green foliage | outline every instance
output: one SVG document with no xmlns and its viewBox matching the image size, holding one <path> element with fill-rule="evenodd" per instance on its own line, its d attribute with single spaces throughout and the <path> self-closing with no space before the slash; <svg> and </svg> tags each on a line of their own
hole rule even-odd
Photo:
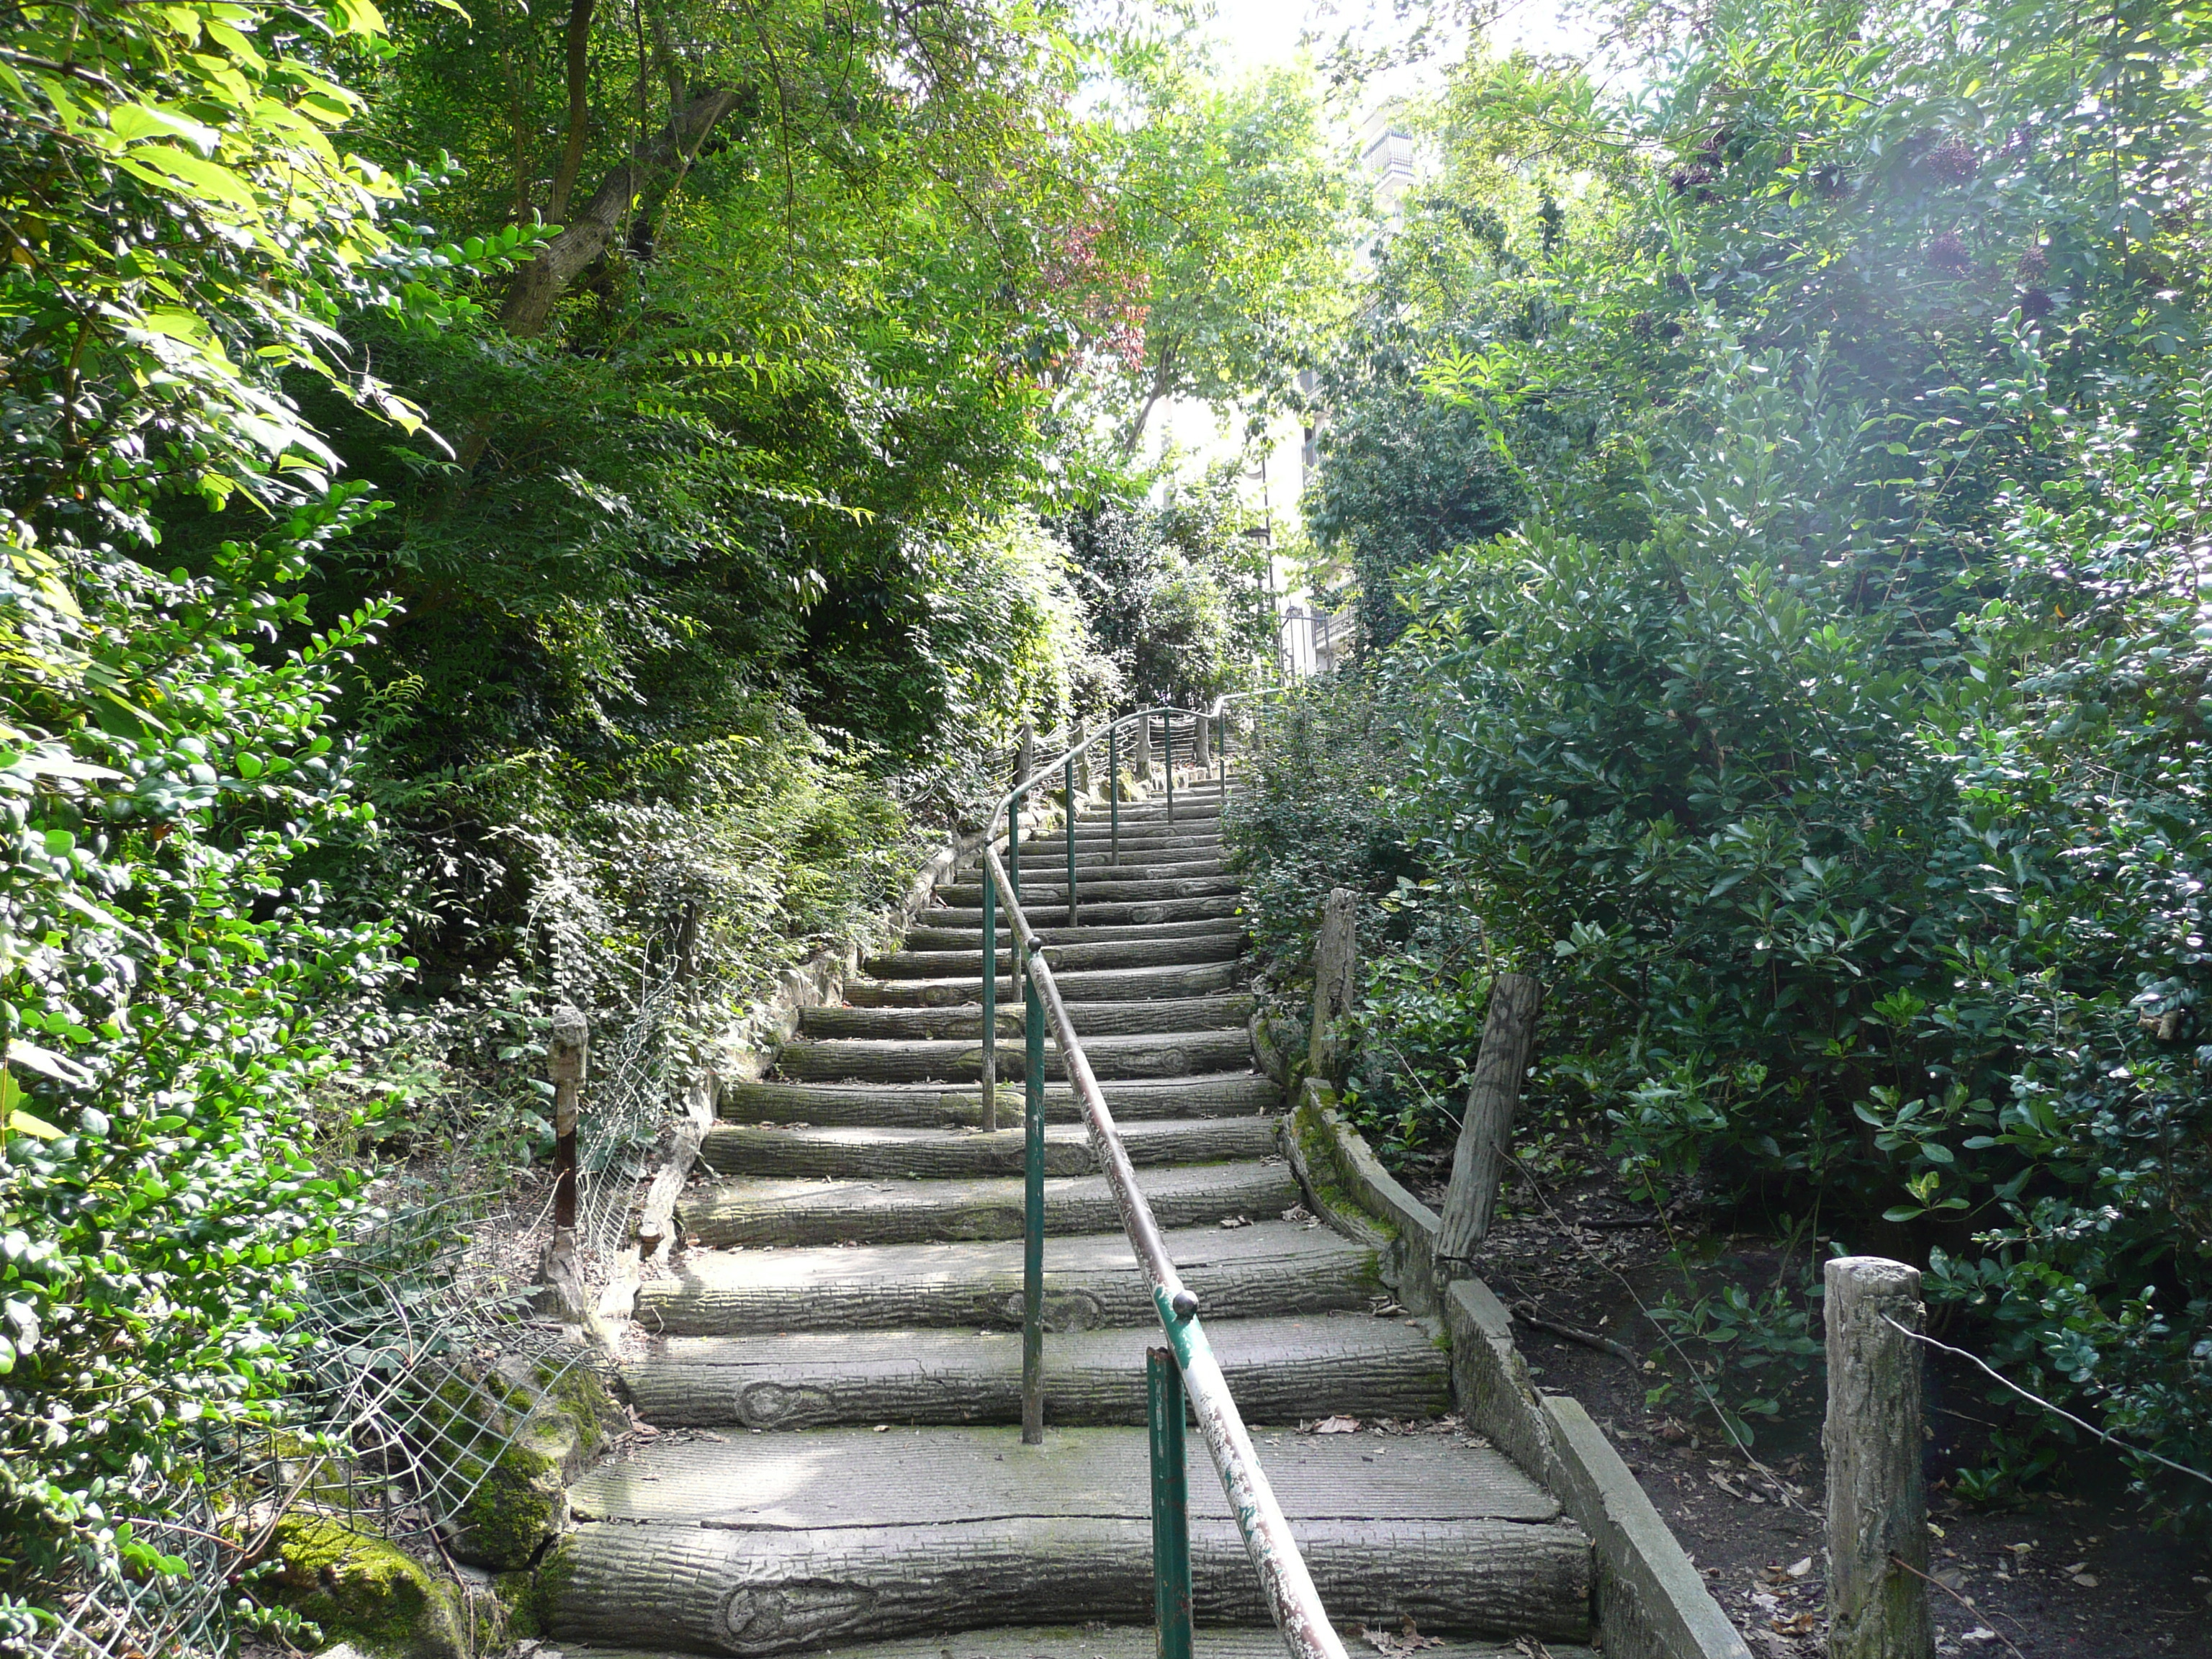
<svg viewBox="0 0 2212 1659">
<path fill-rule="evenodd" d="M 1196 485 L 1170 489 L 1165 504 L 1148 507 L 1111 497 L 1068 516 L 1060 527 L 1069 545 L 1071 572 L 1095 646 L 1109 665 L 1115 701 L 1205 708 L 1222 693 L 1249 684 L 1256 663 L 1274 648 L 1267 548 L 1250 534 L 1257 518 L 1239 502 L 1233 470 L 1223 466 Z"/>
<path fill-rule="evenodd" d="M 0 280 L 8 464 L 0 483 L 1 817 L 11 854 L 0 886 L 0 1279 L 7 1328 L 0 1345 L 0 1623 L 18 1636 L 47 1621 L 69 1578 L 184 1571 L 163 1510 L 200 1435 L 261 1412 L 280 1372 L 295 1263 L 325 1243 L 355 1178 L 315 1170 L 311 1095 L 350 1064 L 332 1030 L 395 972 L 383 927 L 340 915 L 299 862 L 328 838 L 367 834 L 374 814 L 349 793 L 354 757 L 331 728 L 342 668 L 372 641 L 387 608 L 364 602 L 313 630 L 300 587 L 308 570 L 367 515 L 356 489 L 330 487 L 330 454 L 282 393 L 280 374 L 311 374 L 392 410 L 377 386 L 342 362 L 328 324 L 342 305 L 383 305 L 431 323 L 455 309 L 423 283 L 450 256 L 388 239 L 376 219 L 400 187 L 330 142 L 353 100 L 320 73 L 311 44 L 374 27 L 371 9 L 187 4 L 156 9 L 89 3 L 19 9 L 0 60 L 0 203 L 10 241 Z M 159 522 L 177 494 L 261 503 L 262 516 L 168 574 L 154 563 Z"/>
<path fill-rule="evenodd" d="M 1649 1314 L 1671 1340 L 1657 1358 L 1670 1370 L 1677 1360 L 1692 1375 L 1670 1378 L 1647 1390 L 1647 1403 L 1655 1406 L 1679 1401 L 1718 1417 L 1729 1434 L 1741 1445 L 1750 1446 L 1756 1437 L 1751 1418 L 1778 1418 L 1790 1395 L 1800 1391 L 1821 1358 L 1823 1344 L 1811 1334 L 1809 1300 L 1778 1282 L 1756 1293 L 1734 1283 L 1686 1303 L 1676 1291 L 1668 1291 Z"/>
<path fill-rule="evenodd" d="M 1625 1176 L 1646 1194 L 1780 1200 L 1848 1243 L 1924 1260 L 1932 1296 L 1971 1311 L 1975 1345 L 2016 1379 L 2185 1464 L 2212 1464 L 2212 1176 L 2199 1014 L 2212 833 L 2198 697 L 2210 661 L 2196 569 L 2212 490 L 2202 232 L 2179 180 L 2209 136 L 2202 76 L 2212 24 L 2202 9 L 2127 6 L 2094 22 L 2033 3 L 1907 14 L 1776 3 L 1725 9 L 1663 64 L 1640 107 L 1607 109 L 1568 71 L 1474 61 L 1444 111 L 1452 166 L 1377 276 L 1432 354 L 1421 376 L 1439 411 L 1376 400 L 1325 461 L 1318 498 L 1362 576 L 1370 644 L 1405 635 L 1372 668 L 1405 708 L 1373 746 L 1396 763 L 1380 811 L 1413 849 L 1412 892 L 1443 894 L 1486 954 L 1547 981 L 1543 1089 L 1554 1112 L 1605 1117 Z M 1489 458 L 1516 526 L 1407 568 L 1386 597 L 1372 585 L 1455 510 L 1450 471 L 1361 466 L 1374 409 L 1456 428 L 1457 453 Z M 1452 956 L 1409 933 L 1401 964 L 1370 970 L 1370 1041 L 1414 1034 L 1423 1084 L 1471 1057 L 1477 1029 Z M 1675 1322 L 1729 1352 L 1788 1323 L 1778 1309 L 1692 1301 Z M 1380 381 L 1374 346 L 1358 340 L 1340 375 Z M 2037 1456 L 2028 1419 L 2012 1468 Z"/>
</svg>

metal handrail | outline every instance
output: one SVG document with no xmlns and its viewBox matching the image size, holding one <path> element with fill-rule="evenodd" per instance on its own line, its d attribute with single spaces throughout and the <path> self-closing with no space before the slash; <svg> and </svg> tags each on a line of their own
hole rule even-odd
<svg viewBox="0 0 2212 1659">
<path fill-rule="evenodd" d="M 982 847 L 987 1002 L 995 1000 L 996 947 L 990 928 L 991 899 L 1003 901 L 1014 939 L 1017 973 L 1024 997 L 1025 1158 L 1023 1440 L 1042 1441 L 1043 1026 L 1049 1020 L 1071 1086 L 1085 1115 L 1097 1158 L 1140 1264 L 1181 1380 L 1180 1390 L 1152 1387 L 1155 1458 L 1164 1443 L 1180 1448 L 1181 1395 L 1187 1396 L 1252 1561 L 1272 1615 L 1293 1659 L 1346 1659 L 1257 1455 L 1199 1316 L 1199 1300 L 1180 1277 L 1062 999 L 1042 945 L 1022 906 L 1017 878 L 994 849 L 996 813 Z M 1169 1480 L 1155 1468 L 1156 1605 L 1178 1605 L 1179 1636 L 1170 1643 L 1163 1613 L 1162 1651 L 1188 1652 L 1190 1605 L 1187 1527 L 1174 1528 L 1173 1588 L 1162 1565 L 1161 1497 L 1181 1481 L 1179 1457 Z M 1048 771 L 1042 767 L 1000 804 L 1012 805 Z M 1222 719 L 1230 698 L 1224 696 L 1200 718 Z M 1165 1435 L 1161 1409 L 1171 1410 L 1178 1431 Z M 986 1010 L 986 1054 L 993 1049 L 993 1015 Z M 1018 849 L 1018 808 L 1010 829 L 1010 849 Z M 1060 758 L 1066 768 L 1097 736 Z M 1071 788 L 1068 805 L 1072 865 L 1074 804 Z M 1124 718 L 1149 718 L 1157 709 Z"/>
<path fill-rule="evenodd" d="M 1027 1093 L 1038 1103 L 1030 1115 L 1038 1124 L 1035 1139 L 1042 1150 L 1042 1033 L 1033 1018 L 1039 1008 L 1050 1021 L 1069 1079 L 1088 1121 L 1096 1155 L 1151 1289 L 1153 1305 L 1182 1376 L 1184 1389 L 1278 1627 L 1295 1659 L 1346 1659 L 1346 1650 L 1330 1623 L 1205 1334 L 1196 1295 L 1182 1283 L 1151 1207 L 1137 1184 L 1135 1171 L 1044 956 L 995 849 L 986 845 L 983 859 L 1026 960 L 1025 991 L 1031 1013 Z M 1041 1294 L 1025 1294 L 1024 1439 L 1030 1439 L 1029 1304 L 1041 1301 Z M 1041 1258 L 1042 1225 L 1030 1235 Z M 1042 1192 L 1042 1157 L 1038 1156 L 1036 1187 Z"/>
<path fill-rule="evenodd" d="M 1119 733 L 1125 726 L 1164 717 L 1167 814 L 1171 826 L 1174 820 L 1174 716 L 1218 722 L 1223 786 L 1226 780 L 1226 711 L 1231 702 L 1276 694 L 1281 688 L 1267 687 L 1222 695 L 1203 713 L 1169 705 L 1154 706 L 1119 717 L 1052 760 L 1036 765 L 1028 777 L 1015 783 L 986 816 L 981 840 L 986 849 L 995 841 L 1001 817 L 1012 812 L 1008 830 L 1009 865 L 1014 891 L 1019 893 L 1020 799 L 1058 769 L 1062 773 L 1066 799 L 1067 926 L 1078 926 L 1079 911 L 1073 779 L 1073 764 L 1103 739 L 1109 744 L 1109 793 L 1111 810 L 1111 865 L 1119 866 Z M 981 896 L 983 967 L 981 996 L 982 1054 L 980 1085 L 981 1130 L 995 1133 L 998 1125 L 996 1088 L 997 944 L 994 890 L 986 881 Z M 1023 946 L 1018 935 L 1015 944 L 1014 979 L 1021 981 Z"/>
</svg>

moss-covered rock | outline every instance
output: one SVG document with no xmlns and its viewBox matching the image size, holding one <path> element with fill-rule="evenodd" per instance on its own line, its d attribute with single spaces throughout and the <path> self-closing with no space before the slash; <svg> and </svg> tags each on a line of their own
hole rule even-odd
<svg viewBox="0 0 2212 1659">
<path fill-rule="evenodd" d="M 460 1560 L 504 1572 L 526 1568 L 568 1522 L 567 1488 L 623 1419 L 596 1373 L 581 1364 L 562 1371 L 555 1364 L 509 1359 L 477 1382 L 478 1401 L 489 1395 L 503 1401 L 486 1430 L 488 1462 L 464 1445 L 455 1472 L 475 1488 L 445 1522 L 448 1547 Z M 466 1414 L 457 1409 L 449 1431 L 457 1437 L 465 1431 Z"/>
<path fill-rule="evenodd" d="M 282 1602 L 320 1627 L 329 1640 L 343 1641 L 377 1659 L 467 1659 L 472 1653 L 469 1600 L 459 1585 L 441 1579 L 410 1556 L 384 1540 L 353 1529 L 328 1516 L 294 1512 L 277 1522 L 272 1547 L 283 1564 L 271 1583 Z"/>
</svg>

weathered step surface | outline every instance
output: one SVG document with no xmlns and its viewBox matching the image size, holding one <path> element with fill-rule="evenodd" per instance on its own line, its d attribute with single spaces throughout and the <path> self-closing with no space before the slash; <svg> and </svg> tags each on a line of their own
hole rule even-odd
<svg viewBox="0 0 2212 1659">
<path fill-rule="evenodd" d="M 1134 1620 L 1150 1613 L 1152 1592 L 1146 1437 L 1133 1429 L 1061 1429 L 1031 1448 L 1002 1428 L 868 1431 L 827 1430 L 654 1448 L 587 1476 L 569 1494 L 580 1522 L 546 1578 L 557 1586 L 556 1632 L 586 1638 L 629 1638 L 645 1623 L 676 1644 L 749 1656 L 923 1630 L 1018 1623 L 1047 1605 L 1071 1618 Z M 1494 1451 L 1443 1437 L 1297 1436 L 1262 1436 L 1260 1456 L 1323 1600 L 1338 1621 L 1397 1628 L 1409 1616 L 1425 1628 L 1579 1639 L 1589 1630 L 1590 1547 L 1550 1498 Z M 1227 1623 L 1265 1617 L 1249 1560 L 1215 1480 L 1190 1482 L 1194 1603 L 1199 1618 Z"/>
<path fill-rule="evenodd" d="M 992 1133 L 867 1127 L 798 1128 L 718 1125 L 708 1131 L 702 1147 L 706 1164 L 721 1174 L 890 1179 L 957 1178 L 1023 1172 L 1025 1134 L 1018 1126 Z M 1124 1128 L 1121 1138 L 1133 1164 L 1186 1164 L 1274 1158 L 1278 1151 L 1274 1118 L 1243 1117 L 1132 1123 Z M 1045 1136 L 1045 1170 L 1053 1176 L 1094 1174 L 1099 1165 L 1085 1127 L 1048 1124 Z M 1021 1116 L 1021 1094 L 1018 1089 L 1000 1092 L 1001 1122 Z"/>
<path fill-rule="evenodd" d="M 798 1040 L 786 1044 L 777 1058 L 778 1073 L 792 1081 L 901 1081 L 981 1079 L 984 1052 L 979 1042 L 848 1039 L 828 1042 Z M 1095 1075 L 1103 1079 L 1179 1077 L 1249 1068 L 1252 1058 L 1246 1030 L 1236 1029 L 1086 1038 L 1082 1045 Z M 1000 1081 L 1022 1079 L 1026 1061 L 1022 1045 L 1003 1042 L 997 1046 L 996 1064 Z M 1055 1042 L 1047 1039 L 1042 1060 L 1047 1078 L 1065 1078 L 1064 1062 Z"/>
<path fill-rule="evenodd" d="M 732 1182 L 684 1197 L 679 1213 L 686 1233 L 704 1246 L 805 1245 L 859 1242 L 890 1243 L 1019 1238 L 1024 1224 L 1024 1182 L 1018 1176 L 983 1179 L 848 1181 L 792 1180 Z M 1237 1162 L 1146 1170 L 1139 1182 L 1162 1226 L 1185 1227 L 1277 1216 L 1301 1201 L 1299 1187 L 1285 1164 Z M 1044 1224 L 1048 1235 L 1107 1232 L 1122 1224 L 1115 1202 L 1103 1176 L 1049 1176 L 1044 1183 Z"/>
<path fill-rule="evenodd" d="M 1095 1623 L 1081 1626 L 1020 1626 L 970 1631 L 873 1643 L 836 1643 L 818 1650 L 820 1659 L 1156 1659 L 1157 1634 L 1150 1626 L 1103 1626 Z M 1285 1659 L 1283 1638 L 1272 1627 L 1199 1626 L 1194 1632 L 1194 1659 Z M 1524 1659 L 1528 1650 L 1476 1638 L 1455 1638 L 1424 1650 L 1424 1659 Z M 666 1649 L 582 1647 L 568 1643 L 562 1650 L 565 1659 L 675 1659 Z M 1553 1643 L 1547 1644 L 1553 1659 L 1597 1659 L 1590 1649 Z"/>
<path fill-rule="evenodd" d="M 1132 902 L 1079 896 L 1079 920 L 1085 924 L 1122 927 L 1194 921 L 1234 921 L 1240 902 L 1233 893 L 1212 896 Z M 1238 953 L 1231 945 L 1222 954 L 1188 956 L 1162 952 L 1146 947 L 1182 943 L 1176 935 L 1151 934 L 1143 938 L 1073 943 L 1058 948 L 1051 956 L 1056 968 L 1064 956 L 1069 969 L 1146 966 L 1156 963 L 1225 959 Z M 982 917 L 980 905 L 944 906 L 923 912 L 933 926 L 981 928 Z M 1066 925 L 1066 905 L 1057 901 L 1024 904 L 1033 927 L 1054 929 Z M 890 969 L 890 976 L 908 976 L 932 972 L 962 971 L 981 973 L 981 945 L 963 961 L 936 969 Z M 942 953 L 903 951 L 867 959 L 867 972 L 879 977 L 886 974 L 883 964 Z M 1225 943 L 1224 928 L 1207 941 Z M 1001 970 L 1011 971 L 1002 948 Z M 1002 914 L 996 921 L 1002 929 L 1006 924 Z"/>
<path fill-rule="evenodd" d="M 1200 936 L 1235 938 L 1241 945 L 1247 941 L 1244 925 L 1236 919 L 1203 918 L 1192 921 L 1121 926 L 1085 924 L 1078 927 L 1043 927 L 1034 930 L 1040 942 L 1047 946 L 1088 943 L 1124 942 Z M 960 927 L 920 925 L 909 929 L 903 942 L 904 948 L 914 950 L 981 950 L 981 923 Z M 923 912 L 926 918 L 935 913 Z"/>
<path fill-rule="evenodd" d="M 1109 852 L 1085 852 L 1080 842 L 1075 848 L 1075 882 L 1088 891 L 1095 882 L 1103 890 L 1132 880 L 1212 880 L 1225 874 L 1220 857 L 1197 847 L 1191 852 L 1207 852 L 1204 858 L 1176 858 L 1170 854 L 1123 852 L 1121 863 L 1111 863 Z M 1058 883 L 1066 888 L 1068 877 L 1067 842 L 1046 842 L 1044 852 L 1022 852 L 1022 896 L 1029 896 L 1031 883 Z M 959 878 L 963 885 L 983 880 L 981 869 L 969 869 Z"/>
<path fill-rule="evenodd" d="M 1157 901 L 1189 900 L 1233 895 L 1238 890 L 1236 878 L 1221 875 L 1206 875 L 1170 879 L 1083 881 L 1079 870 L 1078 900 L 1085 903 L 1094 896 L 1103 904 Z M 1048 861 L 1042 869 L 1024 868 L 1018 888 L 1025 911 L 1034 907 L 1064 906 L 1066 894 L 1064 867 L 1055 872 Z M 981 884 L 961 882 L 940 887 L 937 891 L 946 909 L 981 905 Z"/>
<path fill-rule="evenodd" d="M 1146 968 L 1060 972 L 1055 965 L 1054 977 L 1064 1000 L 1071 1006 L 1085 1001 L 1205 995 L 1233 988 L 1243 981 L 1242 963 L 1227 958 L 1213 962 Z M 846 1002 L 857 1006 L 946 1006 L 976 1001 L 980 995 L 981 947 L 969 958 L 975 965 L 974 973 L 957 976 L 854 981 L 845 987 Z M 1020 999 L 1021 990 L 1004 971 L 998 979 L 998 996 L 1002 1004 Z"/>
<path fill-rule="evenodd" d="M 981 1424 L 1018 1421 L 1022 1340 L 1018 1333 L 907 1330 L 799 1334 L 769 1338 L 661 1338 L 625 1373 L 637 1410 L 654 1425 L 787 1429 L 842 1424 Z M 1209 1321 L 1207 1337 L 1249 1423 L 1285 1424 L 1336 1415 L 1422 1418 L 1449 1409 L 1449 1356 L 1425 1328 L 1362 1313 L 1341 1312 L 1307 1317 Z M 1157 1330 L 1138 1328 L 1049 1334 L 1044 1347 L 1045 1418 L 1050 1425 L 1143 1423 L 1146 1419 L 1145 1349 L 1159 1342 Z"/>
<path fill-rule="evenodd" d="M 638 1316 L 643 1329 L 674 1334 L 714 1334 L 921 1326 L 1019 1328 L 1023 1303 L 1022 1244 L 1006 1242 L 707 1252 L 683 1258 L 673 1278 L 648 1281 L 641 1289 Z M 1280 1221 L 1256 1221 L 1249 1228 L 1166 1229 L 1168 1249 L 1207 1319 L 1364 1310 L 1382 1290 L 1374 1251 L 1329 1233 Z M 1046 1240 L 1043 1308 L 1048 1329 L 1061 1330 L 1145 1325 L 1157 1316 L 1128 1240 L 1118 1233 Z"/>
<path fill-rule="evenodd" d="M 1212 1029 L 1243 1029 L 1255 1006 L 1251 996 L 1231 994 L 1205 998 L 1155 999 L 1116 1002 L 1089 1002 L 1069 1008 L 1079 1037 L 1158 1034 Z M 799 1027 L 803 1036 L 816 1039 L 866 1039 L 979 1040 L 983 1029 L 981 1006 L 935 1009 L 896 1009 L 826 1006 L 804 1010 Z M 1012 999 L 1000 1009 L 995 1025 L 1001 1037 L 1023 1032 L 1024 1009 L 1021 1001 Z"/>
<path fill-rule="evenodd" d="M 720 1097 L 720 1115 L 728 1121 L 781 1125 L 948 1128 L 971 1127 L 981 1122 L 981 1088 L 938 1082 L 873 1085 L 730 1081 L 723 1084 Z M 1140 1121 L 1249 1115 L 1274 1111 L 1282 1103 L 1282 1090 L 1270 1079 L 1256 1073 L 1163 1079 L 1118 1079 L 1102 1085 L 1110 1110 L 1125 1133 Z M 1043 1105 L 1048 1124 L 1079 1123 L 1085 1121 L 1069 1084 L 1048 1082 Z M 1019 1109 L 1019 1085 L 1000 1092 L 1001 1122 Z"/>
</svg>

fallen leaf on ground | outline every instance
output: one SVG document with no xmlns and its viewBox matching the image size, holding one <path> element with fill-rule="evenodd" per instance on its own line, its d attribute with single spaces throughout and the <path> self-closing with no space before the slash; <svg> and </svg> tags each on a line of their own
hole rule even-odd
<svg viewBox="0 0 2212 1659">
<path fill-rule="evenodd" d="M 1345 1416 L 1334 1416 L 1316 1421 L 1312 1432 L 1318 1434 L 1335 1434 L 1357 1432 L 1361 1425 L 1358 1419 Z"/>
<path fill-rule="evenodd" d="M 1223 1218 L 1218 1224 L 1223 1229 L 1233 1229 L 1245 1227 L 1253 1224 L 1248 1218 L 1240 1215 Z"/>
<path fill-rule="evenodd" d="M 1403 1656 L 1422 1649 L 1444 1646 L 1443 1638 L 1419 1633 L 1414 1621 L 1409 1617 L 1405 1620 L 1404 1633 L 1398 1635 L 1376 1630 L 1363 1624 L 1360 1628 L 1363 1639 L 1380 1652 L 1392 1656 Z"/>
</svg>

